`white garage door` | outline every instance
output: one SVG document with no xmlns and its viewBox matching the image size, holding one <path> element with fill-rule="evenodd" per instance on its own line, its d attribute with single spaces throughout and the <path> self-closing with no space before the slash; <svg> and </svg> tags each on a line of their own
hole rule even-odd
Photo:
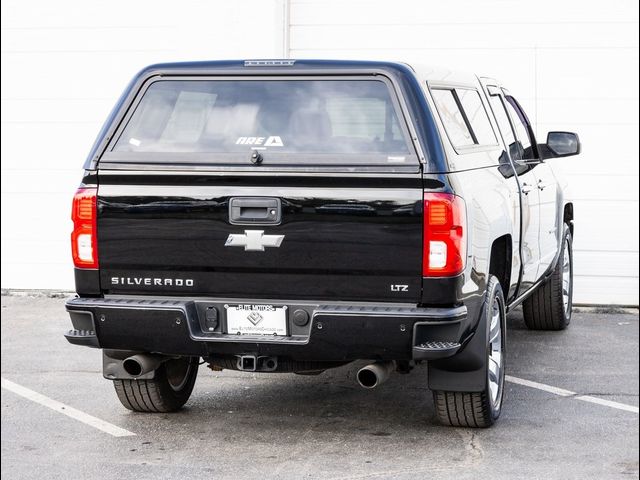
<svg viewBox="0 0 640 480">
<path fill-rule="evenodd" d="M 472 71 L 501 79 L 518 98 L 535 123 L 541 142 L 549 129 L 576 130 L 584 143 L 583 155 L 554 161 L 571 179 L 576 214 L 576 299 L 577 303 L 638 305 L 638 5 L 636 1 L 592 2 L 543 0 L 532 7 L 531 2 L 452 0 L 445 2 L 404 1 L 254 0 L 215 2 L 185 1 L 164 6 L 156 2 L 84 2 L 75 0 L 24 2 L 2 1 L 2 287 L 7 288 L 72 288 L 72 275 L 67 248 L 69 200 L 78 182 L 84 156 L 113 102 L 133 73 L 148 63 L 171 60 L 274 57 L 380 59 L 413 61 Z"/>
</svg>

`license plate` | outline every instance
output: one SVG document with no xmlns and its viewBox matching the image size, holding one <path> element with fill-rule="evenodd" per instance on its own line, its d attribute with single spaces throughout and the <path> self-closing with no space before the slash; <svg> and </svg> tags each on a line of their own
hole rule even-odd
<svg viewBox="0 0 640 480">
<path fill-rule="evenodd" d="M 231 305 L 226 308 L 227 333 L 231 334 L 248 335 L 276 335 L 283 336 L 287 335 L 287 328 L 286 307 L 278 307 L 271 305 Z"/>
</svg>

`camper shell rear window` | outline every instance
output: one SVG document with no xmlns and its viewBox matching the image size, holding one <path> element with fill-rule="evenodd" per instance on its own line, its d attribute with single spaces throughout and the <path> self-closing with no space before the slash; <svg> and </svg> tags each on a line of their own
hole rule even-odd
<svg viewBox="0 0 640 480">
<path fill-rule="evenodd" d="M 255 151 L 260 152 L 265 165 L 292 164 L 418 164 L 418 159 L 391 81 L 379 77 L 307 78 L 270 77 L 196 78 L 185 79 L 165 78 L 149 82 L 134 101 L 103 157 L 103 161 L 119 163 L 187 163 L 224 164 L 247 163 Z"/>
</svg>

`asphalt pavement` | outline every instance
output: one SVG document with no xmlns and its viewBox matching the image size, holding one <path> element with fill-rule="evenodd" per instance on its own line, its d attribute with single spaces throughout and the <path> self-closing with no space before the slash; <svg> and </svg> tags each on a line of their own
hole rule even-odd
<svg viewBox="0 0 640 480">
<path fill-rule="evenodd" d="M 201 478 L 226 479 L 410 479 L 452 478 L 531 479 L 638 478 L 638 311 L 611 314 L 604 310 L 575 313 L 570 329 L 562 332 L 531 332 L 526 330 L 519 310 L 508 316 L 508 379 L 503 415 L 493 428 L 482 430 L 447 428 L 436 423 L 431 395 L 426 386 L 426 367 L 419 366 L 409 375 L 396 374 L 376 390 L 363 390 L 354 379 L 359 364 L 353 364 L 312 377 L 289 374 L 254 374 L 231 371 L 213 372 L 202 364 L 192 397 L 183 410 L 173 414 L 143 414 L 130 412 L 119 404 L 110 381 L 102 379 L 100 351 L 69 345 L 61 334 L 71 326 L 64 309 L 64 297 L 2 295 L 1 320 L 1 366 L 2 384 L 1 473 L 3 479 L 128 479 Z"/>
</svg>

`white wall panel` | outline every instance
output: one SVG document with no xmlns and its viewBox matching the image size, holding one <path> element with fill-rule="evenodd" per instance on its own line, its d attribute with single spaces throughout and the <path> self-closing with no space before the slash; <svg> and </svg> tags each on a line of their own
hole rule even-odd
<svg viewBox="0 0 640 480">
<path fill-rule="evenodd" d="M 592 276 L 576 276 L 574 286 L 576 292 L 575 303 L 609 305 L 638 306 L 638 292 L 639 284 L 637 276 L 633 278 L 613 276 L 612 277 Z M 586 298 L 582 292 L 589 292 Z"/>
<path fill-rule="evenodd" d="M 636 278 L 639 266 L 639 256 L 637 252 L 629 252 L 619 251 L 615 252 L 607 251 L 588 251 L 580 250 L 575 253 L 575 261 L 581 265 L 579 276 L 586 277 L 600 277 L 607 278 L 611 277 L 628 278 Z"/>
<path fill-rule="evenodd" d="M 530 2 L 506 0 L 458 0 L 446 2 L 426 2 L 422 0 L 398 0 L 394 2 L 363 0 L 292 0 L 291 25 L 366 25 L 371 26 L 400 24 L 404 25 L 459 24 L 470 24 L 481 23 L 489 25 L 507 24 L 536 25 L 564 25 L 568 23 L 583 23 L 606 22 L 627 24 L 637 22 L 638 14 L 638 3 L 633 1 L 589 2 L 546 0 L 537 0 L 534 9 Z"/>
<path fill-rule="evenodd" d="M 287 53 L 293 58 L 350 58 L 402 60 L 471 71 L 500 79 L 525 106 L 543 142 L 546 131 L 556 129 L 575 130 L 580 134 L 584 149 L 582 156 L 554 161 L 555 167 L 570 179 L 576 214 L 576 302 L 638 304 L 638 2 L 630 0 L 603 2 L 542 0 L 533 5 L 522 0 L 452 0 L 445 2 L 362 0 L 290 0 L 288 28 L 284 16 L 285 0 L 186 0 L 179 3 L 147 0 L 132 2 L 63 0 L 54 2 L 9 0 L 2 2 L 1 28 L 2 192 L 1 204 L 2 286 L 17 288 L 73 288 L 68 246 L 70 200 L 80 177 L 82 163 L 106 115 L 134 73 L 150 63 L 177 60 L 280 57 Z M 282 50 L 288 37 L 288 53 Z"/>
<path fill-rule="evenodd" d="M 301 50 L 319 48 L 333 50 L 342 50 L 345 46 L 343 39 L 350 35 L 349 50 L 366 50 L 377 49 L 385 51 L 414 48 L 479 50 L 501 48 L 512 50 L 532 48 L 532 37 L 522 34 L 523 24 L 503 24 L 490 29 L 483 23 L 449 24 L 406 25 L 402 24 L 390 25 L 381 24 L 374 27 L 367 25 L 310 25 L 292 26 L 291 36 L 296 48 Z M 579 35 L 585 28 L 581 24 L 565 24 L 561 30 L 552 25 L 541 24 L 536 27 L 535 44 L 539 49 L 563 49 L 578 48 L 582 49 L 595 48 L 600 49 L 607 48 L 626 47 L 634 43 L 635 38 L 631 29 L 620 29 L 617 24 L 591 24 L 589 28 L 590 34 L 587 38 Z M 317 38 L 323 38 L 322 45 L 318 45 Z M 375 28 L 375 34 L 371 34 L 371 28 Z M 471 45 L 468 39 L 474 39 Z"/>
</svg>

